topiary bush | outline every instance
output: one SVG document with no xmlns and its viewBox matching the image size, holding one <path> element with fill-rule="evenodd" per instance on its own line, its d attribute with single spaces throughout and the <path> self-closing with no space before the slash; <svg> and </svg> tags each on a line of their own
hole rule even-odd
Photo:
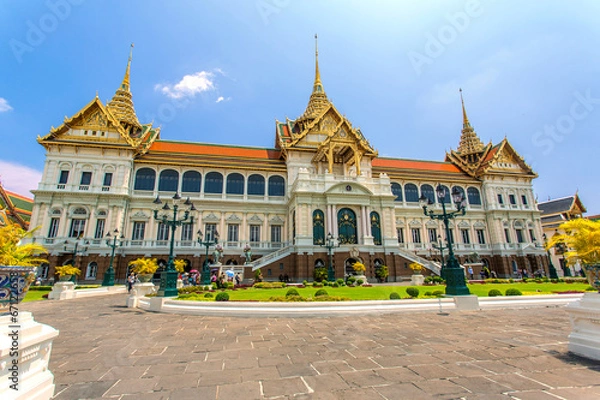
<svg viewBox="0 0 600 400">
<path fill-rule="evenodd" d="M 205 299 L 206 298 L 211 298 L 215 296 L 210 292 L 208 292 L 204 294 Z"/>
<path fill-rule="evenodd" d="M 229 301 L 229 294 L 226 292 L 219 292 L 215 298 L 216 301 Z"/>
<path fill-rule="evenodd" d="M 290 288 L 286 293 L 285 297 L 296 296 L 300 296 L 300 295 L 297 289 L 293 288 Z"/>
<path fill-rule="evenodd" d="M 308 281 L 307 280 L 303 280 L 303 286 L 305 286 L 305 287 L 309 285 Z"/>
<path fill-rule="evenodd" d="M 361 279 L 358 279 L 356 282 L 357 285 L 360 286 L 365 282 Z"/>
<path fill-rule="evenodd" d="M 396 292 L 391 292 L 389 296 L 390 300 L 397 300 L 401 298 L 399 294 Z"/>
<path fill-rule="evenodd" d="M 315 293 L 314 297 L 327 296 L 328 296 L 328 292 L 324 289 L 320 289 Z"/>
<path fill-rule="evenodd" d="M 340 286 L 337 282 L 333 282 L 331 285 L 331 287 L 332 287 L 336 288 Z"/>
<path fill-rule="evenodd" d="M 410 287 L 406 289 L 407 294 L 412 298 L 417 298 L 419 295 L 419 289 L 414 287 Z"/>
<path fill-rule="evenodd" d="M 340 278 L 336 280 L 336 283 L 340 286 L 344 286 L 344 284 L 345 284 L 343 279 L 341 278 Z"/>
<path fill-rule="evenodd" d="M 500 290 L 496 289 L 492 289 L 488 292 L 488 296 L 491 297 L 503 296 Z"/>
<path fill-rule="evenodd" d="M 506 290 L 505 293 L 506 296 L 518 296 L 522 295 L 522 292 L 518 289 L 514 288 L 510 288 Z"/>
<path fill-rule="evenodd" d="M 349 285 L 353 285 L 356 280 L 356 278 L 352 276 L 351 276 L 347 278 L 347 284 Z"/>
<path fill-rule="evenodd" d="M 433 291 L 432 295 L 439 298 L 439 297 L 443 297 L 444 296 L 444 292 L 441 290 L 436 290 L 434 291 Z"/>
</svg>

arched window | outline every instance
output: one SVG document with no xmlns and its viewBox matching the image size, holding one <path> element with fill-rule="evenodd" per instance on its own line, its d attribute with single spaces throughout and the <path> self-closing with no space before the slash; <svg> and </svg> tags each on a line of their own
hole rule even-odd
<svg viewBox="0 0 600 400">
<path fill-rule="evenodd" d="M 285 182 L 283 177 L 279 176 L 271 176 L 268 181 L 268 195 L 271 196 L 285 196 Z"/>
<path fill-rule="evenodd" d="M 96 279 L 97 271 L 97 263 L 96 262 L 92 262 L 87 265 L 86 273 L 85 278 L 88 279 Z"/>
<path fill-rule="evenodd" d="M 453 186 L 452 191 L 453 192 L 457 190 L 461 193 L 464 199 L 466 200 L 465 195 L 464 189 L 462 187 L 458 186 Z"/>
<path fill-rule="evenodd" d="M 441 187 L 444 191 L 445 195 L 443 201 L 444 203 L 449 204 L 451 200 L 450 191 L 448 187 L 444 185 L 440 185 Z M 436 195 L 437 197 L 437 194 Z"/>
<path fill-rule="evenodd" d="M 324 215 L 323 211 L 317 209 L 313 213 L 313 245 L 320 245 L 324 244 L 325 233 L 324 222 Z"/>
<path fill-rule="evenodd" d="M 421 186 L 421 195 L 422 195 L 429 199 L 432 203 L 436 203 L 436 196 L 434 190 L 432 186 L 428 184 L 425 184 Z"/>
<path fill-rule="evenodd" d="M 221 194 L 223 191 L 223 177 L 221 173 L 215 172 L 211 172 L 206 174 L 205 181 L 205 190 L 204 188 L 205 193 L 216 193 Z"/>
<path fill-rule="evenodd" d="M 340 244 L 358 244 L 357 231 L 356 216 L 353 210 L 346 208 L 342 208 L 338 213 L 338 229 L 339 235 L 338 239 Z"/>
<path fill-rule="evenodd" d="M 371 212 L 370 216 L 371 226 L 371 234 L 373 237 L 373 241 L 375 245 L 380 245 L 382 244 L 381 235 L 381 230 L 380 219 L 379 214 L 375 212 Z"/>
<path fill-rule="evenodd" d="M 178 190 L 178 186 L 179 174 L 177 171 L 170 169 L 164 170 L 160 173 L 159 180 L 159 184 L 158 191 L 177 192 Z"/>
<path fill-rule="evenodd" d="M 147 168 L 140 168 L 136 173 L 134 188 L 134 190 L 138 190 L 153 191 L 155 186 L 156 173 L 153 169 Z"/>
<path fill-rule="evenodd" d="M 409 183 L 410 184 L 406 184 L 404 188 L 405 192 L 405 196 L 406 202 L 414 202 L 418 203 L 419 199 L 419 195 L 417 186 L 415 184 Z"/>
<path fill-rule="evenodd" d="M 182 181 L 182 192 L 186 192 L 199 193 L 201 190 L 201 174 L 196 171 L 188 171 L 183 174 Z"/>
<path fill-rule="evenodd" d="M 248 179 L 248 195 L 257 195 L 264 196 L 265 192 L 265 179 L 262 175 L 256 174 L 252 174 Z"/>
<path fill-rule="evenodd" d="M 474 187 L 469 187 L 467 190 L 468 197 L 468 201 L 470 205 L 481 205 L 481 200 L 480 193 L 478 189 Z"/>
<path fill-rule="evenodd" d="M 226 193 L 229 194 L 244 194 L 244 178 L 241 174 L 237 173 L 232 173 L 227 176 Z"/>
<path fill-rule="evenodd" d="M 396 196 L 395 201 L 400 202 L 404 201 L 403 200 L 402 188 L 400 184 L 394 182 L 391 185 L 392 194 Z"/>
</svg>

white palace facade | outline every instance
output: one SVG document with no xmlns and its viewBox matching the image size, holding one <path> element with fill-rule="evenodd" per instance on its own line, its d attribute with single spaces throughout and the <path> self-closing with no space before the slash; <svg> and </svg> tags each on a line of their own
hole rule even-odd
<svg viewBox="0 0 600 400">
<path fill-rule="evenodd" d="M 374 280 L 376 267 L 387 265 L 392 282 L 412 275 L 408 263 L 419 261 L 432 273 L 439 273 L 440 252 L 432 246 L 447 239 L 441 222 L 425 217 L 417 199 L 423 194 L 434 203 L 429 209 L 442 211 L 434 192 L 438 185 L 462 191 L 466 199 L 466 214 L 451 221 L 451 238 L 460 263 L 477 261 L 475 271 L 485 264 L 500 277 L 513 276 L 524 268 L 531 272 L 541 268 L 547 272 L 547 261 L 542 245 L 542 227 L 531 184 L 536 175 L 505 139 L 495 145 L 482 143 L 470 124 L 463 104 L 463 126 L 458 147 L 446 154 L 443 162 L 381 157 L 359 130 L 330 103 L 321 81 L 317 58 L 314 84 L 306 110 L 295 120 L 275 121 L 275 147 L 263 148 L 162 140 L 160 128 L 140 123 L 134 109 L 130 87 L 130 57 L 124 78 L 111 101 L 104 105 L 97 96 L 72 117 L 37 140 L 47 150 L 43 176 L 36 191 L 30 227 L 38 227 L 34 238 L 49 250 L 49 263 L 43 273 L 51 279 L 55 266 L 73 262 L 83 270 L 80 280 L 100 282 L 113 257 L 118 280 L 125 279 L 128 261 L 141 257 L 156 257 L 164 266 L 169 254 L 171 230 L 153 216 L 155 198 L 168 202 L 176 193 L 195 204 L 191 220 L 176 229 L 173 239 L 175 257 L 186 260 L 187 269 L 200 270 L 209 250 L 197 242 L 196 231 L 203 230 L 205 240 L 212 240 L 216 231 L 223 248 L 221 262 L 243 272 L 246 279 L 252 278 L 252 271 L 260 268 L 265 280 L 275 280 L 285 274 L 293 281 L 312 280 L 315 266 L 328 266 L 330 254 L 337 278 L 343 278 L 354 261 L 361 261 L 367 266 L 366 277 Z M 122 236 L 114 253 L 107 235 L 117 230 Z M 330 250 L 325 246 L 329 232 L 337 245 Z M 243 253 L 248 244 L 252 254 Z"/>
</svg>

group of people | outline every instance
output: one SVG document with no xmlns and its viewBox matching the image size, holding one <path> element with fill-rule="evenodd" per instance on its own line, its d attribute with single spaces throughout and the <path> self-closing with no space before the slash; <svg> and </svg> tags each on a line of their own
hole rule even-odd
<svg viewBox="0 0 600 400">
<path fill-rule="evenodd" d="M 289 283 L 290 281 L 288 274 L 280 274 L 279 277 L 279 281 L 282 282 Z"/>
<path fill-rule="evenodd" d="M 227 283 L 233 281 L 235 286 L 241 286 L 242 279 L 239 273 L 237 273 L 232 277 L 228 277 L 223 271 L 219 276 L 215 270 L 211 275 L 211 283 L 215 283 L 218 289 L 227 287 Z"/>
</svg>

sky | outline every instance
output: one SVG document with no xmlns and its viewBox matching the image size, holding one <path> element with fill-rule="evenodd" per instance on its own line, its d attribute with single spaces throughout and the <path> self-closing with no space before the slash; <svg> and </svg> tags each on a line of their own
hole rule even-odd
<svg viewBox="0 0 600 400">
<path fill-rule="evenodd" d="M 441 1 L 267 0 L 130 1 L 56 0 L 35 1 L 5 0 L 0 2 L 0 180 L 7 189 L 27 196 L 39 183 L 45 160 L 44 148 L 35 141 L 81 109 L 97 94 L 106 105 L 122 80 L 132 42 L 131 89 L 139 122 L 161 126 L 161 139 L 274 148 L 276 120 L 295 119 L 304 112 L 314 81 L 315 32 L 318 36 L 320 72 L 325 91 L 338 110 L 363 132 L 380 156 L 443 161 L 447 151 L 458 147 L 463 122 L 459 92 L 461 87 L 470 122 L 483 142 L 497 144 L 505 137 L 539 176 L 534 182 L 534 191 L 539 201 L 579 194 L 590 215 L 600 213 L 596 164 L 600 142 L 600 91 L 599 68 L 600 1 L 552 1 L 536 2 L 480 0 Z"/>
</svg>

